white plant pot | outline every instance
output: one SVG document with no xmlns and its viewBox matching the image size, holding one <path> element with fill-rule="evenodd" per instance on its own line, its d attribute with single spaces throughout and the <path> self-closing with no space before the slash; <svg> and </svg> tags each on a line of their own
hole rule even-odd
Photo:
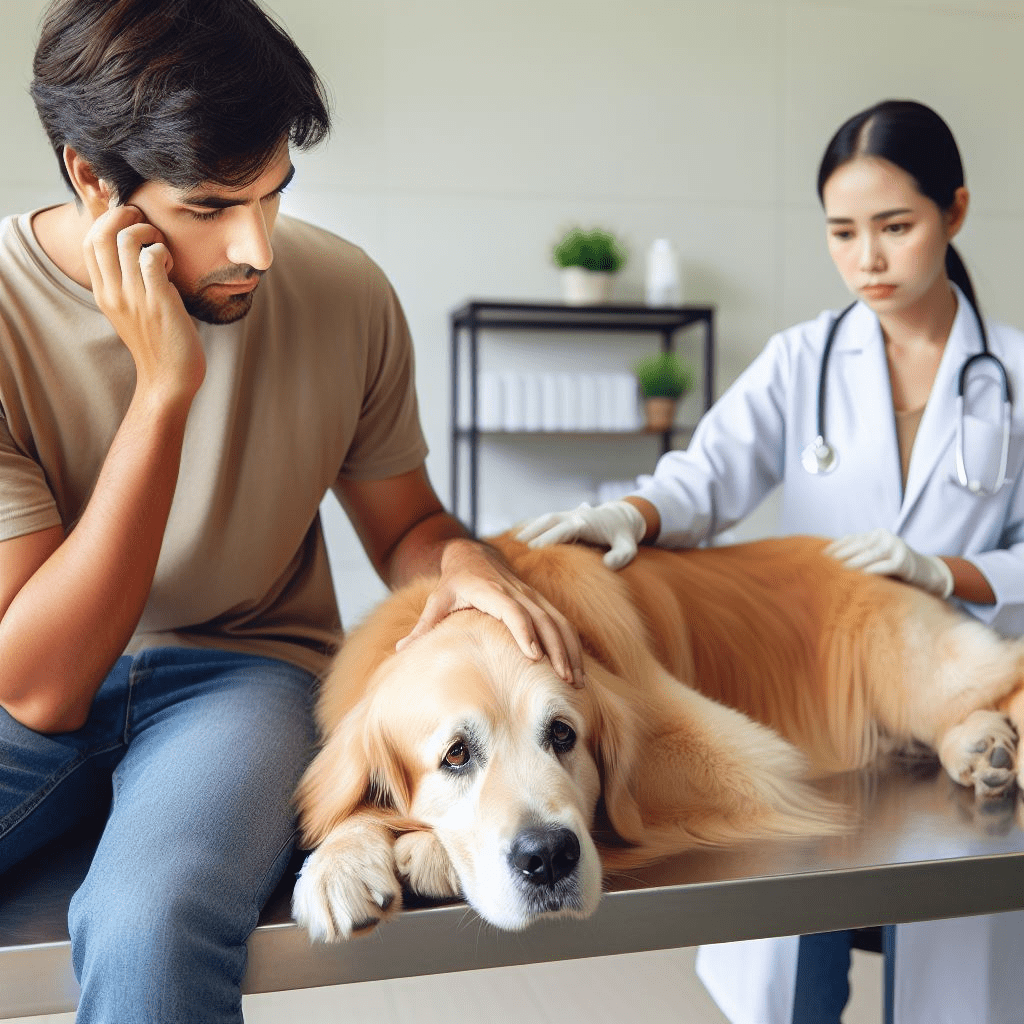
<svg viewBox="0 0 1024 1024">
<path fill-rule="evenodd" d="M 579 267 L 569 267 L 561 269 L 564 302 L 574 305 L 598 304 L 610 301 L 614 277 L 614 273 L 590 271 Z"/>
</svg>

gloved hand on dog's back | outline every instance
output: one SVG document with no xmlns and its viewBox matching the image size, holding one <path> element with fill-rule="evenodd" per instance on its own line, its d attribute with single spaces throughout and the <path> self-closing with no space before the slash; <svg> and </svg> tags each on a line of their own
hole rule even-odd
<svg viewBox="0 0 1024 1024">
<path fill-rule="evenodd" d="M 893 576 L 945 600 L 953 593 L 954 581 L 952 571 L 942 559 L 915 551 L 899 537 L 885 528 L 879 528 L 868 532 L 847 535 L 831 543 L 825 550 L 826 554 L 843 562 L 847 567 L 871 574 Z"/>
<path fill-rule="evenodd" d="M 604 503 L 595 507 L 583 503 L 573 510 L 545 514 L 526 524 L 516 535 L 518 540 L 526 542 L 532 549 L 560 543 L 568 543 L 579 540 L 611 549 L 603 556 L 604 563 L 611 569 L 619 569 L 628 564 L 637 554 L 638 546 L 648 532 L 648 524 L 642 512 L 630 502 L 621 499 Z"/>
</svg>

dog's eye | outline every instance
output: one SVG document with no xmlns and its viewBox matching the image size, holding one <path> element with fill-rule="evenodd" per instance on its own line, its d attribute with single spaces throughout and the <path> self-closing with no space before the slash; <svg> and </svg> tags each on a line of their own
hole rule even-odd
<svg viewBox="0 0 1024 1024">
<path fill-rule="evenodd" d="M 451 768 L 460 768 L 465 766 L 469 761 L 470 757 L 469 750 L 466 744 L 462 741 L 458 741 L 449 748 L 444 757 L 443 761 L 443 765 Z"/>
<path fill-rule="evenodd" d="M 557 719 L 552 722 L 549 730 L 549 734 L 552 745 L 557 752 L 562 753 L 566 752 L 574 746 L 576 739 L 576 732 L 566 723 Z"/>
</svg>

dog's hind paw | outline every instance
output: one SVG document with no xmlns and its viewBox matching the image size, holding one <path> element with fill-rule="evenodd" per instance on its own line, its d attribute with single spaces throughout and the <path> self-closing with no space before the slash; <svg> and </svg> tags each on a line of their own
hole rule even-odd
<svg viewBox="0 0 1024 1024">
<path fill-rule="evenodd" d="M 1015 727 L 1006 716 L 996 711 L 979 710 L 972 713 L 961 723 L 947 731 L 939 744 L 939 755 L 943 765 L 955 782 L 974 788 L 976 796 L 984 798 L 1002 797 L 1010 791 L 1016 782 L 1016 768 L 1018 737 Z"/>
<path fill-rule="evenodd" d="M 312 939 L 319 941 L 339 941 L 369 930 L 401 907 L 401 890 L 395 871 L 393 849 L 390 842 L 378 843 L 361 831 L 360 835 L 334 834 L 308 856 L 297 878 L 292 897 L 292 910 L 294 919 L 307 929 Z"/>
<path fill-rule="evenodd" d="M 437 899 L 455 897 L 461 895 L 461 886 L 457 875 L 448 855 L 434 833 L 429 831 L 414 831 L 399 836 L 395 844 L 395 856 L 398 874 L 411 892 L 424 896 Z"/>
</svg>

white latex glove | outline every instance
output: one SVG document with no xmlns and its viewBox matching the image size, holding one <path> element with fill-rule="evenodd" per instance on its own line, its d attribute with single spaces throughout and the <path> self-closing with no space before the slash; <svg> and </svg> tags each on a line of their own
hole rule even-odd
<svg viewBox="0 0 1024 1024">
<path fill-rule="evenodd" d="M 643 514 L 632 504 L 623 500 L 616 500 L 593 507 L 584 502 L 574 510 L 546 514 L 526 524 L 517 535 L 517 539 L 528 543 L 529 547 L 536 548 L 579 540 L 611 548 L 603 557 L 604 563 L 611 569 L 620 569 L 634 559 L 647 527 Z"/>
<path fill-rule="evenodd" d="M 940 558 L 916 552 L 900 538 L 884 527 L 864 533 L 847 535 L 831 543 L 825 550 L 826 554 L 841 561 L 849 568 L 873 574 L 896 577 L 943 599 L 948 598 L 953 593 L 954 583 L 952 571 Z"/>
</svg>

